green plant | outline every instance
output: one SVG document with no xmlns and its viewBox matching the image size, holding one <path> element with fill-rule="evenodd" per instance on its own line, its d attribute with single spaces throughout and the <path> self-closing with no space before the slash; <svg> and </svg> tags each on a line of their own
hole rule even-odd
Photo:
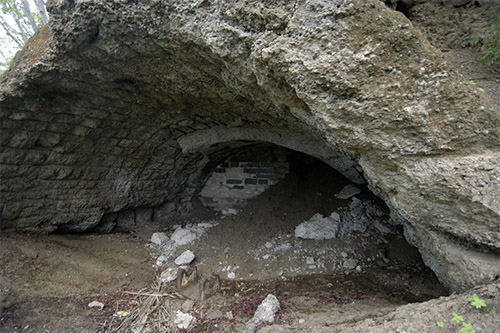
<svg viewBox="0 0 500 333">
<path fill-rule="evenodd" d="M 474 80 L 470 80 L 469 83 L 470 84 L 474 86 L 478 85 L 477 84 Z M 484 89 L 480 87 L 476 87 L 477 90 L 483 93 L 486 91 Z"/>
<path fill-rule="evenodd" d="M 437 319 L 435 318 L 433 318 L 433 321 L 435 321 L 437 326 L 441 328 L 444 327 L 444 322 L 442 321 L 437 321 Z"/>
<path fill-rule="evenodd" d="M 464 321 L 464 320 L 463 316 L 459 315 L 458 314 L 454 312 L 453 314 L 453 318 L 450 320 L 457 322 L 455 323 L 460 323 Z"/>
<path fill-rule="evenodd" d="M 463 316 L 459 315 L 458 314 L 454 312 L 453 314 L 453 318 L 450 320 L 454 321 L 459 324 L 461 323 L 463 327 L 461 328 L 459 332 L 462 333 L 475 333 L 475 332 L 472 328 L 472 324 L 465 322 Z"/>
<path fill-rule="evenodd" d="M 462 322 L 463 327 L 461 328 L 459 332 L 462 333 L 474 333 L 476 332 L 472 329 L 472 325 L 471 324 L 466 322 Z"/>
<path fill-rule="evenodd" d="M 467 300 L 469 301 L 471 305 L 478 309 L 482 307 L 486 307 L 486 305 L 485 301 L 478 296 L 476 295 L 478 294 L 473 294 L 473 296 L 468 298 Z"/>
<path fill-rule="evenodd" d="M 471 41 L 475 44 L 479 44 L 483 45 L 483 50 L 480 54 L 480 58 L 478 62 L 490 66 L 500 63 L 500 11 L 497 10 L 489 13 L 490 18 L 489 23 L 482 27 L 486 29 L 482 36 L 476 37 Z"/>
</svg>

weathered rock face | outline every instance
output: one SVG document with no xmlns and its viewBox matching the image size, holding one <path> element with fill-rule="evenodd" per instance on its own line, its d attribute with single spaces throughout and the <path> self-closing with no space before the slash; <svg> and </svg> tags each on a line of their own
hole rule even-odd
<svg viewBox="0 0 500 333">
<path fill-rule="evenodd" d="M 381 1 L 331 0 L 284 1 L 256 0 L 233 2 L 214 0 L 186 1 L 55 0 L 48 2 L 52 22 L 31 39 L 1 79 L 1 105 L 2 227 L 28 232 L 79 231 L 95 228 L 103 219 L 105 231 L 116 224 L 128 227 L 183 209 L 202 185 L 200 175 L 209 162 L 222 159 L 247 141 L 267 142 L 303 152 L 325 161 L 356 182 L 366 181 L 374 192 L 385 200 L 396 218 L 404 225 L 408 239 L 420 249 L 425 260 L 445 285 L 457 291 L 494 278 L 500 272 L 500 196 L 499 111 L 492 108 L 446 64 L 439 51 L 433 48 L 403 14 L 388 9 Z"/>
</svg>

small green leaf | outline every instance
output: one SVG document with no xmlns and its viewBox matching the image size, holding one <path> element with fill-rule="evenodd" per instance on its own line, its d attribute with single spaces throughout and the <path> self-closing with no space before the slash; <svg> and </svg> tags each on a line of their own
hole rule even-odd
<svg viewBox="0 0 500 333">
<path fill-rule="evenodd" d="M 477 90 L 483 93 L 486 91 L 482 88 L 480 87 L 479 87 L 477 87 Z"/>
<path fill-rule="evenodd" d="M 411 312 L 410 313 L 411 318 L 412 317 L 415 316 L 415 312 L 413 311 Z"/>
<path fill-rule="evenodd" d="M 464 321 L 464 320 L 463 316 L 459 315 L 458 314 L 454 312 L 453 315 L 452 321 L 455 321 L 456 323 L 460 323 Z"/>
<path fill-rule="evenodd" d="M 471 80 L 470 79 L 469 84 L 474 85 L 478 84 L 473 80 Z"/>
<path fill-rule="evenodd" d="M 468 298 L 467 300 L 469 301 L 471 305 L 478 309 L 482 307 L 486 307 L 486 305 L 485 301 L 478 296 L 476 295 L 478 294 L 473 294 L 473 296 Z"/>
<path fill-rule="evenodd" d="M 472 325 L 470 323 L 464 322 L 463 321 L 463 326 L 460 330 L 459 332 L 462 333 L 474 333 L 476 332 L 472 329 Z"/>
<path fill-rule="evenodd" d="M 435 323 L 437 324 L 437 326 L 441 328 L 444 327 L 444 322 L 443 321 L 439 321 Z"/>
</svg>

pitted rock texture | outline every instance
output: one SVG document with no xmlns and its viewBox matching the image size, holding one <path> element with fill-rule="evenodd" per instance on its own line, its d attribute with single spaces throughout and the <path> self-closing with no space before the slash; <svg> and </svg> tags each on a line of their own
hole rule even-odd
<svg viewBox="0 0 500 333">
<path fill-rule="evenodd" d="M 105 231 L 120 225 L 124 230 L 141 224 L 140 219 L 161 219 L 187 207 L 201 186 L 201 175 L 207 167 L 230 156 L 232 151 L 252 141 L 272 143 L 320 158 L 358 183 L 367 182 L 372 191 L 385 200 L 396 219 L 405 227 L 408 239 L 420 249 L 425 260 L 447 287 L 457 291 L 491 279 L 500 272 L 500 197 L 499 110 L 493 108 L 447 64 L 439 50 L 435 49 L 403 14 L 388 8 L 378 0 L 320 0 L 292 1 L 248 0 L 233 2 L 217 0 L 137 1 L 109 0 L 83 1 L 52 0 L 47 3 L 52 21 L 27 43 L 0 81 L 1 132 L 2 228 L 28 232 L 81 231 L 101 226 Z M 481 275 L 467 269 L 466 261 L 481 269 Z"/>
</svg>

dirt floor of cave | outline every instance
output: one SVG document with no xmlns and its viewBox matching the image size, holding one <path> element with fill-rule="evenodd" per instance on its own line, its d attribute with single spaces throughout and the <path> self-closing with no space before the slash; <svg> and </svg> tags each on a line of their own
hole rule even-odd
<svg viewBox="0 0 500 333">
<path fill-rule="evenodd" d="M 113 315 L 120 310 L 130 311 L 144 298 L 126 292 L 149 291 L 155 276 L 149 251 L 145 247 L 146 242 L 143 238 L 130 234 L 68 236 L 64 235 L 36 236 L 5 234 L 1 236 L 1 252 L 2 272 L 0 276 L 1 299 L 0 332 L 60 332 L 105 331 L 112 321 L 119 321 Z M 445 293 L 429 271 L 416 271 L 408 268 L 404 270 L 373 269 L 360 274 L 342 275 L 311 275 L 284 280 L 276 279 L 263 281 L 235 280 L 223 280 L 223 289 L 220 294 L 197 304 L 198 323 L 192 330 L 220 332 L 225 330 L 239 332 L 251 317 L 257 306 L 268 293 L 276 294 L 282 306 L 277 323 L 283 324 L 302 325 L 301 319 L 305 318 L 305 324 L 332 324 L 332 317 L 341 322 L 350 322 L 386 314 L 400 305 L 440 296 Z M 105 304 L 104 310 L 91 309 L 86 306 L 94 299 Z M 230 310 L 235 319 L 229 320 L 226 315 Z"/>
<path fill-rule="evenodd" d="M 333 182 L 328 177 L 338 177 L 319 165 L 302 176 L 292 175 L 251 202 L 235 216 L 224 216 L 211 213 L 199 208 L 191 219 L 174 223 L 194 223 L 209 220 L 219 223 L 193 243 L 177 249 L 173 257 L 189 247 L 194 253 L 200 274 L 217 273 L 222 277 L 222 291 L 202 302 L 197 300 L 192 311 L 198 319 L 192 331 L 241 331 L 261 300 L 269 293 L 276 294 L 282 306 L 277 323 L 291 325 L 331 325 L 334 317 L 336 322 L 351 322 L 388 313 L 401 304 L 423 301 L 446 294 L 430 270 L 424 266 L 416 250 L 409 246 L 399 234 L 381 240 L 370 236 L 328 241 L 300 241 L 300 249 L 294 249 L 297 245 L 291 236 L 296 225 L 318 212 L 326 215 L 349 201 L 335 200 L 335 194 L 347 183 L 346 179 Z M 1 235 L 0 314 L 0 332 L 63 332 L 106 331 L 112 322 L 116 323 L 120 320 L 113 316 L 118 311 L 129 311 L 145 298 L 127 292 L 147 292 L 161 270 L 154 269 L 157 254 L 148 242 L 153 230 L 143 230 L 132 234 L 118 234 L 48 235 L 44 236 L 9 234 Z M 363 268 L 361 272 L 332 265 L 331 261 L 343 252 L 356 259 Z M 273 243 L 273 250 L 288 242 L 294 245 L 286 251 L 274 252 L 269 260 L 261 260 L 266 250 L 265 243 Z M 329 264 L 312 269 L 305 263 L 307 255 Z M 93 299 L 106 304 L 103 311 L 86 307 Z M 231 265 L 237 279 L 228 279 L 225 269 Z M 171 225 L 163 227 L 165 231 L 171 230 Z M 285 270 L 292 265 L 296 270 Z M 363 193 L 359 197 L 370 195 Z"/>
</svg>

